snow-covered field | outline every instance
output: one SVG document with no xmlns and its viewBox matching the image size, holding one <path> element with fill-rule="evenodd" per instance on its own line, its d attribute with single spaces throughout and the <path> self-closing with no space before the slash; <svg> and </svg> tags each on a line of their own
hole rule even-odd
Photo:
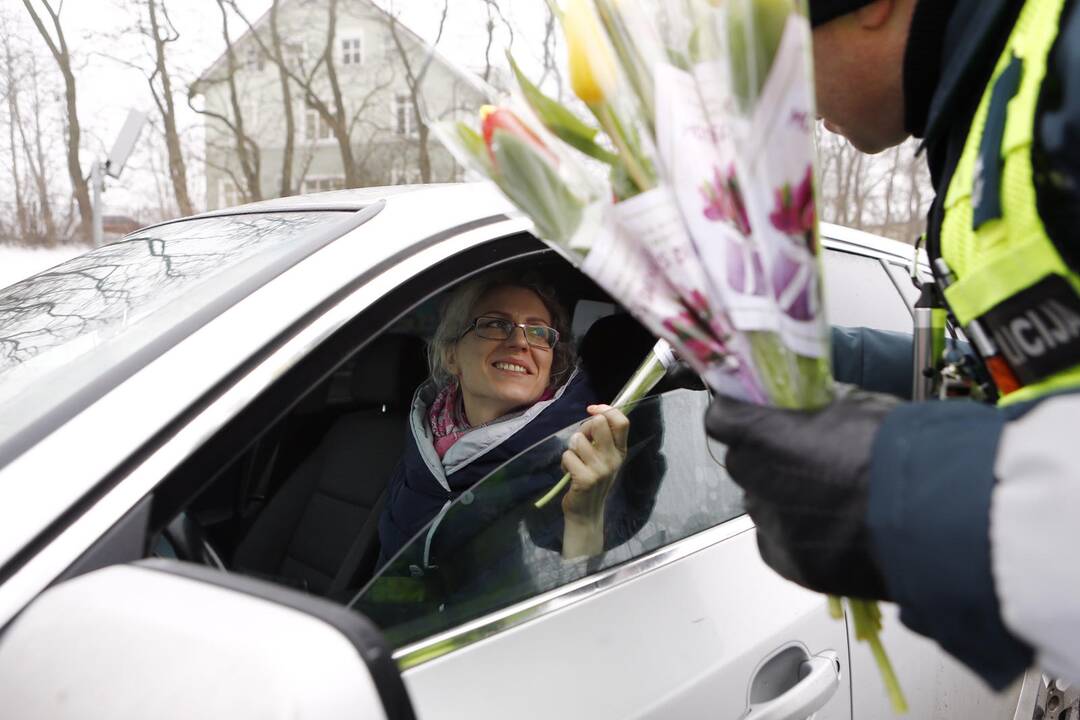
<svg viewBox="0 0 1080 720">
<path fill-rule="evenodd" d="M 50 249 L 24 248 L 6 245 L 0 245 L 0 288 L 6 287 L 24 278 L 52 267 L 70 258 L 85 252 L 88 248 L 76 245 Z"/>
</svg>

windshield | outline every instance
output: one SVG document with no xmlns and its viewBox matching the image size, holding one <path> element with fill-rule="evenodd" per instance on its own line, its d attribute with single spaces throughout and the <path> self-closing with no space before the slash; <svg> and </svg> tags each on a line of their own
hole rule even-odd
<svg viewBox="0 0 1080 720">
<path fill-rule="evenodd" d="M 353 219 L 353 213 L 323 212 L 242 215 L 196 219 L 156 227 L 100 248 L 0 290 L 0 408 L 0 444 L 32 420 L 147 346 L 194 323 L 196 327 L 269 278 L 266 272 L 288 268 L 290 255 L 305 256 L 338 235 Z"/>
<path fill-rule="evenodd" d="M 558 498 L 540 510 L 533 505 L 562 475 L 560 460 L 569 436 L 579 428 L 577 424 L 555 434 L 496 470 L 461 497 L 393 558 L 350 604 L 377 624 L 395 648 L 413 642 L 643 555 L 742 514 L 742 495 L 723 467 L 723 448 L 707 438 L 701 420 L 710 400 L 707 391 L 677 390 L 640 402 L 628 415 L 631 425 L 627 456 L 605 505 L 605 551 L 592 557 L 565 559 L 561 553 L 562 515 Z"/>
</svg>

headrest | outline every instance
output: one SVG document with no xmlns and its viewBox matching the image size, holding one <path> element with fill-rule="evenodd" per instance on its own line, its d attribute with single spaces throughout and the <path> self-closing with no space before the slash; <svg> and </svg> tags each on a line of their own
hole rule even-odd
<svg viewBox="0 0 1080 720">
<path fill-rule="evenodd" d="M 412 336 L 384 334 L 372 342 L 359 353 L 353 367 L 350 390 L 355 402 L 365 407 L 378 407 L 384 405 L 399 408 L 407 407 L 416 388 L 427 376 L 424 341 Z"/>
<path fill-rule="evenodd" d="M 579 348 L 579 357 L 595 388 L 604 397 L 614 397 L 641 363 L 656 342 L 656 338 L 629 314 L 619 313 L 600 318 L 586 331 Z"/>
</svg>

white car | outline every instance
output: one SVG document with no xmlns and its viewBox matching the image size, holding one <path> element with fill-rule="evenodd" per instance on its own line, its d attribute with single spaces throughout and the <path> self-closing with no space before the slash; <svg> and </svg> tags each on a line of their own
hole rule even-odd
<svg viewBox="0 0 1080 720">
<path fill-rule="evenodd" d="M 620 540 L 599 557 L 567 562 L 535 541 L 530 503 L 508 492 L 517 478 L 557 466 L 563 432 L 518 456 L 458 500 L 451 513 L 474 514 L 476 532 L 430 563 L 434 531 L 424 533 L 373 580 L 378 541 L 375 529 L 388 477 L 401 452 L 408 401 L 425 372 L 421 347 L 432 328 L 441 294 L 463 278 L 493 266 L 542 267 L 558 279 L 593 375 L 617 388 L 652 342 L 599 288 L 529 234 L 529 224 L 487 183 L 390 190 L 350 191 L 270 201 L 153 226 L 0 291 L 0 709 L 8 718 L 131 717 L 646 718 L 885 718 L 892 713 L 870 651 L 854 639 L 849 621 L 830 618 L 824 598 L 781 579 L 761 562 L 739 490 L 724 473 L 723 449 L 705 438 L 702 416 L 710 397 L 693 376 L 675 376 L 630 415 L 641 462 L 652 470 Z M 911 332 L 910 247 L 826 226 L 827 306 L 834 324 Z M 884 640 L 915 718 L 1031 718 L 1036 682 L 996 695 L 930 642 L 908 633 L 886 606 Z"/>
</svg>

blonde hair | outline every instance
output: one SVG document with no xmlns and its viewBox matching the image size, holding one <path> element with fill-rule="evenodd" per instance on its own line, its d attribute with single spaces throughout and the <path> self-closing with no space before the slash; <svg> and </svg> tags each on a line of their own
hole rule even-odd
<svg viewBox="0 0 1080 720">
<path fill-rule="evenodd" d="M 569 312 L 558 299 L 554 289 L 534 272 L 516 273 L 508 271 L 497 271 L 482 275 L 464 283 L 453 290 L 443 306 L 440 322 L 428 346 L 428 361 L 431 377 L 437 388 L 442 389 L 456 379 L 447 366 L 448 353 L 459 341 L 473 320 L 473 312 L 476 305 L 487 292 L 498 287 L 517 287 L 529 290 L 537 295 L 551 315 L 553 328 L 559 333 L 559 339 L 554 349 L 549 383 L 549 387 L 556 387 L 562 383 L 576 363 L 576 353 L 571 332 Z"/>
</svg>

